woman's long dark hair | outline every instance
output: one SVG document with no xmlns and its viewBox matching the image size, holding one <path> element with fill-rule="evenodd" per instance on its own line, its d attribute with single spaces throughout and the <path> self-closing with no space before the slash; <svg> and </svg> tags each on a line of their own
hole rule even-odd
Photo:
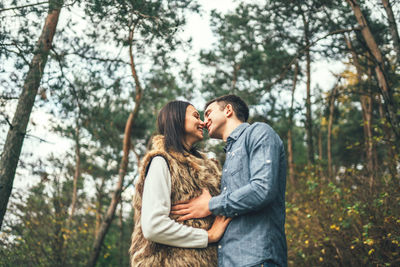
<svg viewBox="0 0 400 267">
<path fill-rule="evenodd" d="M 193 147 L 188 151 L 184 147 L 183 143 L 185 132 L 185 126 L 186 110 L 189 105 L 191 105 L 189 102 L 176 100 L 175 101 L 171 101 L 164 106 L 159 112 L 157 120 L 157 124 L 159 133 L 163 135 L 165 139 L 165 147 L 166 151 L 171 149 L 178 152 L 182 153 L 189 152 L 198 157 L 201 157 L 198 151 Z"/>
</svg>

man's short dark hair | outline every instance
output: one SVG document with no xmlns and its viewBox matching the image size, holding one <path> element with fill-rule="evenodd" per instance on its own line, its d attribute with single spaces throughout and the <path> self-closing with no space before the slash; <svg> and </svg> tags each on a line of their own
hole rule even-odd
<svg viewBox="0 0 400 267">
<path fill-rule="evenodd" d="M 207 102 L 205 106 L 205 111 L 209 105 L 215 102 L 220 105 L 222 111 L 228 104 L 231 104 L 235 113 L 236 117 L 241 121 L 243 122 L 247 122 L 249 115 L 249 109 L 246 103 L 238 96 L 232 94 L 228 95 L 225 95 L 211 100 Z"/>
</svg>

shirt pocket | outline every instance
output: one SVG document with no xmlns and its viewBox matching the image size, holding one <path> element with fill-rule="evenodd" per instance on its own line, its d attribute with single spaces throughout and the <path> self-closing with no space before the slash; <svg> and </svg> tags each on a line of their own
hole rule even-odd
<svg viewBox="0 0 400 267">
<path fill-rule="evenodd" d="M 243 166 L 244 162 L 245 152 L 242 147 L 237 149 L 235 149 L 229 152 L 228 157 L 229 162 L 228 169 L 229 174 L 233 177 L 234 176 L 239 175 L 241 170 L 243 170 Z"/>
</svg>

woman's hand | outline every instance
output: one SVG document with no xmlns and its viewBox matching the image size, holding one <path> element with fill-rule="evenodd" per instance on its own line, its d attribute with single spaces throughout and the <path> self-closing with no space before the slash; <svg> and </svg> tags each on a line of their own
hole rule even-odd
<svg viewBox="0 0 400 267">
<path fill-rule="evenodd" d="M 208 243 L 212 243 L 217 242 L 220 240 L 224 233 L 229 223 L 232 219 L 224 216 L 216 216 L 216 217 L 212 226 L 207 232 L 208 234 Z"/>
</svg>

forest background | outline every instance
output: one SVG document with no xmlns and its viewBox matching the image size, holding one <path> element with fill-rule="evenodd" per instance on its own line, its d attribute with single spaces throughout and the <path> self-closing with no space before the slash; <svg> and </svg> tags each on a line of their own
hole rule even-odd
<svg viewBox="0 0 400 267">
<path fill-rule="evenodd" d="M 279 133 L 287 148 L 288 168 L 286 201 L 287 213 L 286 228 L 289 266 L 398 266 L 400 262 L 400 208 L 399 159 L 400 123 L 400 45 L 398 28 L 400 1 L 388 0 L 319 0 L 233 1 L 230 8 L 209 11 L 204 1 L 165 0 L 72 0 L 28 1 L 10 0 L 0 2 L 0 144 L 2 148 L 0 167 L 0 266 L 128 266 L 130 237 L 133 226 L 131 198 L 141 159 L 149 147 L 149 141 L 156 131 L 155 124 L 157 112 L 167 102 L 176 98 L 191 101 L 200 111 L 205 101 L 223 94 L 236 93 L 249 104 L 251 111 L 250 122 L 265 121 Z M 209 17 L 214 40 L 208 49 L 193 49 L 189 24 L 198 15 Z M 223 144 L 206 138 L 199 147 L 223 162 Z M 327 64 L 326 69 L 339 65 L 329 76 L 323 76 L 314 68 L 323 66 L 320 62 Z M 50 146 L 52 153 L 42 153 Z"/>
</svg>

